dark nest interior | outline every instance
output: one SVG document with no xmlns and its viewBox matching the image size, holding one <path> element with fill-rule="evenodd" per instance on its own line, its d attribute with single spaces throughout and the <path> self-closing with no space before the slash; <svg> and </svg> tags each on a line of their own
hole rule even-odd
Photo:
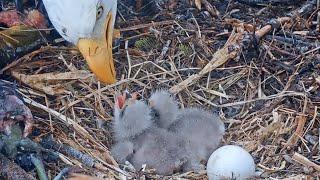
<svg viewBox="0 0 320 180">
<path fill-rule="evenodd" d="M 59 153 L 59 158 L 51 161 L 44 161 L 46 171 L 49 177 L 54 177 L 67 166 L 78 167 L 82 173 L 103 178 L 120 179 L 123 174 L 131 178 L 164 178 L 153 173 L 152 169 L 137 170 L 133 172 L 116 163 L 108 152 L 113 142 L 111 127 L 115 93 L 126 89 L 132 92 L 138 92 L 140 99 L 149 97 L 150 93 L 160 88 L 168 89 L 175 94 L 181 107 L 200 106 L 219 114 L 225 124 L 227 130 L 222 143 L 242 146 L 253 156 L 257 171 L 257 178 L 284 179 L 288 178 L 305 179 L 313 179 L 320 175 L 319 137 L 320 103 L 320 65 L 319 42 L 320 22 L 319 1 L 299 1 L 271 0 L 267 1 L 243 0 L 163 0 L 145 1 L 119 0 L 116 28 L 120 30 L 120 36 L 114 40 L 113 56 L 116 63 L 117 83 L 110 85 L 99 83 L 89 69 L 78 50 L 64 43 L 48 44 L 19 58 L 2 70 L 8 80 L 15 80 L 19 86 L 19 91 L 25 100 L 26 105 L 31 109 L 34 117 L 34 128 L 31 138 L 37 143 L 48 137 L 53 138 L 51 143 L 65 148 L 51 148 Z M 206 179 L 206 172 L 200 173 L 188 172 L 175 174 L 166 178 Z M 70 149 L 77 150 L 90 159 L 73 157 Z M 35 175 L 35 169 L 28 173 Z"/>
</svg>

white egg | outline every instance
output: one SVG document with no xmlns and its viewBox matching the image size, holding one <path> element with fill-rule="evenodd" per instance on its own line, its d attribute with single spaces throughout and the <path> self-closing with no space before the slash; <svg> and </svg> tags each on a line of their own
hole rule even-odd
<svg viewBox="0 0 320 180">
<path fill-rule="evenodd" d="M 251 155 L 247 151 L 242 148 L 238 146 L 230 145 L 222 146 L 212 153 L 207 163 L 207 173 L 209 180 L 230 179 L 245 179 L 253 176 L 255 172 L 255 166 L 254 161 Z"/>
</svg>

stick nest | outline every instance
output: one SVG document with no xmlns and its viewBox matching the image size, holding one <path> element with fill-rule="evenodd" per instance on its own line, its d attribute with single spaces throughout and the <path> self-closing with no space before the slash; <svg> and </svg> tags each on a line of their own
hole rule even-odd
<svg viewBox="0 0 320 180">
<path fill-rule="evenodd" d="M 19 90 L 28 101 L 33 111 L 36 122 L 36 128 L 42 132 L 39 138 L 47 134 L 53 134 L 54 138 L 60 142 L 92 156 L 100 166 L 82 166 L 85 173 L 104 178 L 119 178 L 121 174 L 108 150 L 113 143 L 111 126 L 114 101 L 113 97 L 116 92 L 127 89 L 132 92 L 138 92 L 141 98 L 149 97 L 152 92 L 158 88 L 167 88 L 176 94 L 181 107 L 202 106 L 212 111 L 219 112 L 227 128 L 222 144 L 234 144 L 244 147 L 254 158 L 260 178 L 299 178 L 316 177 L 319 172 L 319 133 L 320 78 L 319 29 L 316 7 L 307 14 L 290 17 L 294 21 L 287 22 L 257 40 L 250 38 L 250 46 L 236 41 L 230 45 L 240 44 L 240 48 L 230 58 L 231 49 L 217 56 L 216 52 L 224 48 L 234 33 L 244 36 L 252 35 L 258 30 L 267 25 L 271 19 L 286 16 L 303 6 L 304 1 L 282 6 L 251 6 L 235 1 L 199 1 L 181 1 L 169 0 L 164 3 L 157 2 L 149 7 L 141 6 L 142 0 L 133 5 L 129 1 L 119 0 L 119 13 L 116 26 L 121 31 L 121 37 L 115 40 L 114 53 L 118 83 L 111 85 L 100 84 L 91 73 L 78 51 L 69 47 L 55 46 L 46 46 L 21 58 L 8 71 L 25 86 Z M 45 165 L 52 176 L 57 175 L 68 163 L 79 167 L 82 163 L 71 157 L 65 157 L 58 163 Z M 135 177 L 161 178 L 147 169 L 142 172 L 121 171 Z M 174 174 L 173 178 L 182 178 L 201 179 L 206 178 L 205 172 L 198 174 L 190 172 L 182 174 Z M 221 60 L 218 67 L 211 66 L 203 73 L 208 64 Z M 189 78 L 191 82 L 181 87 L 182 82 Z M 193 75 L 200 75 L 193 79 Z"/>
</svg>

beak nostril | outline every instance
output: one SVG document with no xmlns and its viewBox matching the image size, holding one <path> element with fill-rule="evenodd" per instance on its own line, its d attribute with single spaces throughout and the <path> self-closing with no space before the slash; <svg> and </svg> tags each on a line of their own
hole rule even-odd
<svg viewBox="0 0 320 180">
<path fill-rule="evenodd" d="M 100 47 L 96 47 L 94 53 L 95 54 L 97 54 L 97 52 L 99 48 Z"/>
</svg>

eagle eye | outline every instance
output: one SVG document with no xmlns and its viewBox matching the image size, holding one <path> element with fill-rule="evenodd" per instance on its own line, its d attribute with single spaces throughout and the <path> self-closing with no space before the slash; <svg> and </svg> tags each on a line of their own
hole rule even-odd
<svg viewBox="0 0 320 180">
<path fill-rule="evenodd" d="M 99 6 L 97 9 L 97 15 L 96 19 L 99 19 L 102 15 L 104 10 L 103 6 Z"/>
</svg>

